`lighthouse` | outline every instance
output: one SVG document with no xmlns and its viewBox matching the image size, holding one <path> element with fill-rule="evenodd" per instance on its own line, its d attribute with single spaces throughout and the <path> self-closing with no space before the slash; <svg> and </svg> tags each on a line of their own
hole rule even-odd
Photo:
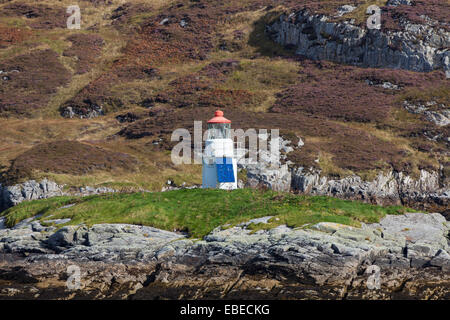
<svg viewBox="0 0 450 320">
<path fill-rule="evenodd" d="M 231 138 L 231 121 L 225 118 L 223 111 L 217 110 L 214 117 L 207 122 L 207 139 L 205 143 L 205 148 L 202 163 L 202 188 L 214 188 L 230 190 L 237 188 L 237 162 L 234 154 L 233 141 Z"/>
</svg>

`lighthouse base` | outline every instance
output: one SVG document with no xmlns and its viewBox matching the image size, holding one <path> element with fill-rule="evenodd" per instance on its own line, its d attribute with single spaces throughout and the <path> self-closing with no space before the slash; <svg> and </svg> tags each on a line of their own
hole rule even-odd
<svg viewBox="0 0 450 320">
<path fill-rule="evenodd" d="M 202 170 L 202 188 L 210 188 L 217 189 L 232 190 L 237 189 L 237 161 L 233 157 L 232 162 L 234 177 L 234 182 L 219 182 L 217 171 L 217 165 L 214 163 L 208 162 L 204 160 Z"/>
</svg>

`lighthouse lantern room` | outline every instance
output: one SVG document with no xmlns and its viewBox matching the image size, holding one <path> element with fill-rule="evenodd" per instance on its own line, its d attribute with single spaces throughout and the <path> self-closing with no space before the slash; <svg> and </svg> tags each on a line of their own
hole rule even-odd
<svg viewBox="0 0 450 320">
<path fill-rule="evenodd" d="M 234 155 L 233 141 L 231 138 L 231 121 L 225 118 L 222 111 L 217 110 L 214 117 L 208 121 L 208 132 L 207 139 L 205 143 L 205 150 L 203 156 L 202 179 L 202 188 L 215 188 L 231 190 L 237 188 L 237 162 Z"/>
</svg>

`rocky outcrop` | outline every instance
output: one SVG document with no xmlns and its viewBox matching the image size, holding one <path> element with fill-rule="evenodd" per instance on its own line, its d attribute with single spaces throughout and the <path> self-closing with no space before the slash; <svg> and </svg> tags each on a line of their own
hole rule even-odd
<svg viewBox="0 0 450 320">
<path fill-rule="evenodd" d="M 260 141 L 265 140 L 268 147 L 267 150 L 258 150 L 257 154 L 258 160 L 246 158 L 248 151 L 247 149 L 238 150 L 238 167 L 246 170 L 247 180 L 245 184 L 246 187 L 258 188 L 258 187 L 270 189 L 278 191 L 289 191 L 291 184 L 291 174 L 287 163 L 282 163 L 287 159 L 286 154 L 293 151 L 294 149 L 291 145 L 291 141 L 280 137 L 276 140 L 272 141 L 270 134 L 260 134 L 259 137 Z M 278 143 L 281 154 L 271 153 L 272 147 L 272 143 Z M 300 146 L 303 142 L 300 138 L 299 144 Z"/>
<path fill-rule="evenodd" d="M 247 181 L 246 186 L 254 188 L 260 187 L 270 189 L 277 191 L 289 191 L 291 184 L 291 174 L 287 164 L 285 164 L 278 167 L 273 168 L 269 166 L 257 165 L 247 166 Z"/>
<path fill-rule="evenodd" d="M 292 229 L 285 226 L 254 232 L 246 228 L 251 223 L 266 223 L 271 217 L 250 221 L 235 227 L 217 228 L 202 240 L 193 241 L 180 234 L 139 226 L 106 224 L 102 225 L 65 227 L 57 231 L 39 228 L 37 221 L 31 221 L 16 228 L 0 230 L 0 298 L 120 298 L 143 299 L 167 298 L 171 299 L 228 298 L 293 298 L 326 299 L 373 298 L 382 299 L 413 298 L 420 299 L 449 298 L 450 288 L 449 223 L 439 214 L 412 213 L 399 216 L 387 216 L 378 223 L 357 228 L 331 223 L 319 223 L 307 229 Z M 65 284 L 69 276 L 68 265 L 80 268 L 80 290 L 69 289 Z"/>
<path fill-rule="evenodd" d="M 27 200 L 34 200 L 47 198 L 57 196 L 63 195 L 63 191 L 62 186 L 57 185 L 55 182 L 45 179 L 40 182 L 37 182 L 34 180 L 27 181 L 23 183 L 10 186 L 4 186 L 3 188 L 0 183 L 0 211 L 4 210 L 21 202 Z"/>
<path fill-rule="evenodd" d="M 88 107 L 84 108 L 82 108 L 71 106 L 61 107 L 61 116 L 67 118 L 74 118 L 74 117 L 82 119 L 90 119 L 95 118 L 99 116 L 104 115 L 103 107 L 96 104 L 94 104 L 89 101 L 87 101 Z"/>
<path fill-rule="evenodd" d="M 434 203 L 445 208 L 449 205 L 450 188 L 441 186 L 440 175 L 436 172 L 420 171 L 420 177 L 415 179 L 408 175 L 393 171 L 386 173 L 379 173 L 377 177 L 372 181 L 365 181 L 360 177 L 356 175 L 339 179 L 334 179 L 326 177 L 320 175 L 320 172 L 308 171 L 303 168 L 298 168 L 293 170 L 292 175 L 292 190 L 315 195 L 323 195 L 334 196 L 348 199 L 361 200 L 382 205 L 387 204 L 411 204 L 416 205 L 421 204 Z"/>
<path fill-rule="evenodd" d="M 194 189 L 201 188 L 201 185 L 187 185 L 186 182 L 182 182 L 182 184 L 181 185 L 177 185 L 174 180 L 168 179 L 170 180 L 167 180 L 165 185 L 162 187 L 161 192 L 165 192 L 169 191 L 185 189 Z M 147 191 L 145 192 L 149 192 L 151 191 Z"/>
<path fill-rule="evenodd" d="M 417 209 L 443 212 L 449 207 L 450 190 L 442 172 L 421 170 L 418 179 L 402 172 L 391 171 L 387 172 L 380 172 L 374 180 L 366 181 L 357 175 L 350 176 L 338 179 L 322 175 L 320 170 L 295 166 L 292 162 L 288 161 L 286 155 L 292 151 L 303 147 L 304 143 L 300 138 L 296 146 L 291 141 L 279 138 L 281 155 L 278 163 L 272 159 L 268 151 L 258 152 L 258 162 L 253 163 L 239 162 L 238 166 L 246 171 L 247 180 L 246 187 L 260 187 L 280 191 L 291 191 L 304 194 L 332 196 L 345 199 L 362 201 L 380 205 L 407 205 Z M 273 168 L 271 164 L 277 165 Z"/>
<path fill-rule="evenodd" d="M 326 60 L 359 66 L 401 69 L 425 72 L 440 69 L 450 72 L 450 37 L 449 32 L 442 28 L 436 27 L 431 24 L 417 25 L 404 20 L 402 31 L 390 31 L 370 30 L 353 25 L 347 21 L 341 23 L 331 22 L 329 18 L 323 15 L 312 15 L 306 9 L 289 15 L 284 14 L 274 23 L 266 27 L 267 32 L 273 40 L 283 45 L 295 48 L 297 53 L 315 60 Z"/>
<path fill-rule="evenodd" d="M 107 187 L 90 187 L 90 186 L 75 188 L 68 190 L 64 190 L 64 185 L 58 185 L 56 182 L 44 179 L 42 181 L 38 182 L 34 180 L 30 180 L 23 183 L 10 186 L 2 186 L 0 183 L 0 212 L 27 200 L 36 200 L 65 195 L 82 196 L 105 193 L 112 193 L 117 191 Z"/>
<path fill-rule="evenodd" d="M 402 31 L 371 30 L 353 25 L 350 21 L 336 22 L 323 15 L 314 15 L 305 9 L 294 13 L 281 15 L 278 20 L 266 26 L 266 33 L 275 41 L 287 47 L 295 48 L 296 53 L 315 60 L 326 60 L 366 67 L 375 67 L 412 70 L 425 72 L 440 69 L 450 72 L 450 35 L 446 28 L 440 28 L 439 24 L 427 19 L 423 26 L 401 19 Z M 381 173 L 372 181 L 367 181 L 356 175 L 338 179 L 324 176 L 317 170 L 296 167 L 287 162 L 278 169 L 269 168 L 263 160 L 252 166 L 243 166 L 247 171 L 247 185 L 252 187 L 261 186 L 274 190 L 291 191 L 316 195 L 325 195 L 380 204 L 407 204 L 419 209 L 445 211 L 449 204 L 450 189 L 441 172 L 422 171 L 417 179 L 408 174 L 395 171 Z M 432 101 L 425 105 L 418 105 L 405 101 L 404 106 L 409 112 L 421 114 L 429 121 L 443 128 L 441 136 L 435 138 L 445 138 L 445 127 L 449 122 L 449 112 L 446 106 Z M 399 90 L 399 86 L 388 82 L 376 83 L 367 79 L 369 85 L 375 85 L 392 90 Z M 355 9 L 349 5 L 339 8 L 337 16 L 343 16 Z M 391 6 L 410 5 L 410 1 L 391 1 L 387 4 Z"/>
<path fill-rule="evenodd" d="M 444 104 L 440 104 L 438 110 L 431 110 L 429 109 L 438 105 L 435 101 L 429 101 L 425 104 L 419 103 L 411 103 L 405 100 L 403 103 L 404 108 L 409 112 L 415 114 L 419 114 L 424 115 L 427 120 L 434 123 L 438 126 L 442 127 L 446 126 L 450 124 L 450 109 L 446 106 Z M 447 141 L 449 141 L 450 137 L 447 137 Z"/>
</svg>

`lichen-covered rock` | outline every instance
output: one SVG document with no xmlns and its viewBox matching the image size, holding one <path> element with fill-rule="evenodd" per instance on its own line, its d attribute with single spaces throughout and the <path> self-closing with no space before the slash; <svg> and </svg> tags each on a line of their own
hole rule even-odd
<svg viewBox="0 0 450 320">
<path fill-rule="evenodd" d="M 169 242 L 183 238 L 182 235 L 149 227 L 121 224 L 100 224 L 88 228 L 81 226 L 67 226 L 62 228 L 48 238 L 46 242 L 50 248 L 67 257 L 75 259 L 91 259 L 94 257 L 99 260 L 105 261 L 128 260 L 145 260 L 146 257 L 154 258 L 156 252 Z"/>
<path fill-rule="evenodd" d="M 14 253 L 50 253 L 52 250 L 47 249 L 43 241 L 46 239 L 46 235 L 40 232 L 33 231 L 31 228 L 19 228 L 15 229 L 5 229 L 0 232 L 0 241 L 3 245 L 3 252 Z"/>
<path fill-rule="evenodd" d="M 0 185 L 0 211 L 12 206 L 16 205 L 21 202 L 27 200 L 33 200 L 46 198 L 63 195 L 62 187 L 58 185 L 55 182 L 44 179 L 40 182 L 37 182 L 34 180 L 27 181 L 21 184 L 17 184 L 12 186 L 4 186 Z"/>
<path fill-rule="evenodd" d="M 351 12 L 352 12 L 357 8 L 351 5 L 344 5 L 338 8 L 338 13 L 335 15 L 339 17 Z"/>
</svg>

